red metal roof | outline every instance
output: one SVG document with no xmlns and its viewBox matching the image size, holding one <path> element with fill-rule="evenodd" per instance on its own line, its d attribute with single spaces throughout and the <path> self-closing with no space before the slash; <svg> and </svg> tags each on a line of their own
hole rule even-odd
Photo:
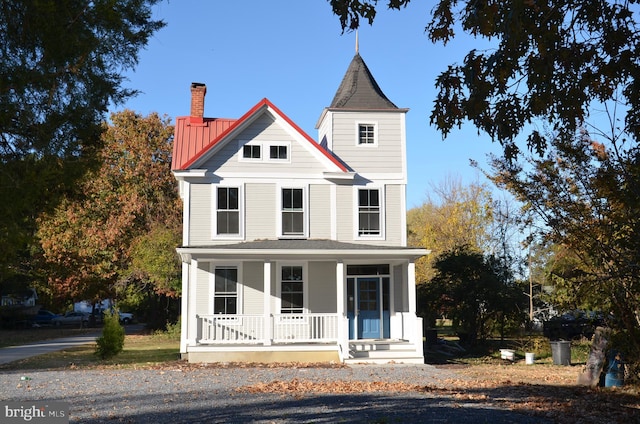
<svg viewBox="0 0 640 424">
<path fill-rule="evenodd" d="M 187 169 L 183 166 L 190 161 L 193 157 L 198 155 L 209 145 L 211 141 L 216 139 L 234 123 L 237 119 L 208 118 L 204 118 L 202 123 L 192 123 L 191 119 L 188 115 L 187 117 L 179 117 L 176 119 L 172 160 L 172 170 Z"/>
<path fill-rule="evenodd" d="M 347 172 L 347 168 L 329 152 L 318 144 L 265 97 L 239 119 L 204 118 L 202 123 L 195 122 L 189 117 L 180 117 L 176 119 L 172 165 L 172 170 L 185 170 L 219 142 L 224 140 L 226 136 L 248 120 L 264 107 L 269 108 L 287 122 L 315 148 L 317 149 L 341 170 Z"/>
</svg>

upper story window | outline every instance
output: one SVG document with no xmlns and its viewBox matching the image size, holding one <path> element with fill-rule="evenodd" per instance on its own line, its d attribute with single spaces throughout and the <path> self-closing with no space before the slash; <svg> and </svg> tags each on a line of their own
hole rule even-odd
<svg viewBox="0 0 640 424">
<path fill-rule="evenodd" d="M 243 159 L 258 159 L 258 160 L 262 158 L 261 153 L 261 148 L 262 146 L 258 144 L 247 144 L 243 146 L 243 153 L 242 155 Z"/>
<path fill-rule="evenodd" d="M 215 277 L 214 286 L 213 313 L 231 315 L 238 313 L 238 268 L 233 266 L 216 266 L 214 273 Z"/>
<path fill-rule="evenodd" d="M 216 192 L 216 235 L 240 235 L 240 191 L 238 187 L 217 187 Z"/>
<path fill-rule="evenodd" d="M 304 191 L 302 188 L 283 188 L 281 196 L 282 232 L 282 236 L 304 236 L 305 230 Z"/>
<path fill-rule="evenodd" d="M 270 159 L 285 160 L 289 159 L 288 158 L 288 146 L 286 145 L 270 145 L 269 148 L 270 155 Z"/>
<path fill-rule="evenodd" d="M 358 236 L 381 236 L 381 198 L 379 189 L 358 189 Z"/>
<path fill-rule="evenodd" d="M 376 134 L 377 133 L 375 124 L 364 123 L 360 123 L 358 126 L 358 134 L 357 145 L 377 145 Z"/>
<path fill-rule="evenodd" d="M 304 313 L 304 285 L 303 266 L 282 266 L 281 271 L 281 283 L 280 290 L 281 308 L 280 312 L 283 314 L 300 314 Z"/>
</svg>

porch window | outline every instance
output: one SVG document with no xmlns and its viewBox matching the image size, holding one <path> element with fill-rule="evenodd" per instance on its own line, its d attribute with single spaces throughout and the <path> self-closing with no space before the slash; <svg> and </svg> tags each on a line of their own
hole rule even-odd
<svg viewBox="0 0 640 424">
<path fill-rule="evenodd" d="M 282 191 L 282 236 L 300 236 L 304 235 L 304 196 L 303 189 L 299 188 L 284 188 Z"/>
<path fill-rule="evenodd" d="M 214 301 L 213 310 L 214 314 L 237 314 L 237 303 L 238 294 L 237 290 L 238 270 L 236 267 L 216 267 L 215 270 Z"/>
<path fill-rule="evenodd" d="M 359 221 L 358 232 L 358 236 L 379 236 L 381 233 L 381 216 L 380 193 L 380 189 L 358 189 L 358 223 Z"/>
<path fill-rule="evenodd" d="M 303 266 L 282 266 L 281 285 L 281 314 L 302 314 L 304 311 L 304 293 L 303 270 Z"/>
<path fill-rule="evenodd" d="M 217 187 L 217 202 L 216 231 L 217 235 L 236 235 L 240 234 L 240 221 L 239 198 L 239 189 L 236 187 Z"/>
</svg>

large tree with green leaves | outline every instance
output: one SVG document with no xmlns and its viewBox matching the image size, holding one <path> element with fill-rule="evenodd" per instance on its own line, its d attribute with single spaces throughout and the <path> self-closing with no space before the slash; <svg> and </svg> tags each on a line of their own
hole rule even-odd
<svg viewBox="0 0 640 424">
<path fill-rule="evenodd" d="M 494 180 L 524 203 L 538 234 L 554 244 L 570 251 L 570 257 L 579 261 L 563 276 L 563 281 L 577 287 L 604 308 L 611 307 L 617 319 L 612 323 L 629 343 L 627 351 L 640 364 L 640 286 L 638 233 L 640 156 L 640 33 L 638 25 L 639 4 L 636 0 L 581 1 L 577 0 L 543 1 L 473 1 L 441 0 L 436 3 L 426 29 L 431 41 L 446 43 L 460 32 L 493 41 L 493 48 L 482 51 L 471 50 L 461 63 L 450 64 L 434 82 L 438 91 L 430 121 L 446 136 L 457 126 L 470 122 L 503 146 L 503 154 L 492 162 Z M 357 29 L 361 18 L 373 23 L 377 0 L 329 0 L 344 29 Z M 590 116 L 594 110 L 606 110 L 609 120 L 606 130 Z M 410 0 L 388 0 L 389 7 L 397 9 L 407 6 Z M 601 133 L 597 139 L 579 130 L 590 125 Z"/>
<path fill-rule="evenodd" d="M 525 320 L 526 297 L 506 262 L 492 255 L 484 255 L 469 246 L 460 246 L 440 255 L 434 265 L 436 273 L 431 282 L 420 287 L 421 294 L 430 310 L 452 319 L 453 325 L 463 343 L 474 344 L 477 339 L 483 340 L 490 335 L 493 329 L 498 328 L 504 331 L 504 324 L 508 319 L 521 324 Z"/>
<path fill-rule="evenodd" d="M 161 0 L 3 0 L 0 4 L 0 199 L 0 281 L 12 274 L 28 274 L 32 265 L 30 260 L 36 216 L 57 205 L 62 196 L 72 190 L 77 179 L 92 165 L 101 145 L 100 135 L 108 107 L 120 103 L 135 92 L 123 86 L 123 73 L 137 64 L 139 51 L 164 23 L 152 19 L 151 7 Z"/>
<path fill-rule="evenodd" d="M 38 235 L 51 289 L 58 299 L 94 300 L 139 292 L 146 292 L 174 296 L 180 291 L 177 283 L 180 264 L 174 249 L 179 243 L 181 232 L 181 204 L 173 177 L 170 171 L 173 130 L 168 118 L 162 118 L 155 114 L 144 117 L 127 110 L 111 115 L 111 124 L 104 124 L 103 147 L 100 154 L 101 167 L 87 174 L 72 194 L 68 195 L 52 213 L 43 214 L 39 220 Z"/>
<path fill-rule="evenodd" d="M 640 361 L 640 149 L 636 143 L 622 138 L 612 138 L 603 143 L 594 140 L 587 131 L 583 131 L 574 138 L 558 137 L 552 140 L 551 148 L 542 158 L 531 158 L 526 165 L 519 165 L 504 159 L 493 158 L 494 182 L 513 193 L 526 205 L 524 211 L 528 216 L 532 225 L 540 225 L 544 242 L 558 246 L 558 252 L 564 259 L 550 268 L 550 274 L 571 303 L 613 313 L 616 319 L 610 323 L 623 333 L 629 344 L 624 349 Z"/>
</svg>

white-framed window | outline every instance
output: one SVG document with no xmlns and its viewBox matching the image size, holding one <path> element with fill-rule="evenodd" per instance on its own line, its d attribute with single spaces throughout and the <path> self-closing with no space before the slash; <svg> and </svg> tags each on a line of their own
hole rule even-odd
<svg viewBox="0 0 640 424">
<path fill-rule="evenodd" d="M 288 161 L 289 159 L 289 144 L 275 144 L 269 146 L 269 160 Z"/>
<path fill-rule="evenodd" d="M 378 144 L 377 129 L 377 123 L 356 123 L 356 144 L 360 146 L 375 146 Z"/>
<path fill-rule="evenodd" d="M 239 290 L 239 267 L 235 265 L 214 265 L 213 274 L 213 289 L 212 312 L 217 315 L 236 315 L 241 313 L 240 309 Z"/>
<path fill-rule="evenodd" d="M 291 142 L 287 141 L 271 141 L 269 142 L 257 140 L 238 140 L 238 150 L 239 148 L 238 159 L 241 162 L 251 162 L 274 163 L 291 162 Z"/>
<path fill-rule="evenodd" d="M 262 160 L 262 144 L 244 144 L 242 147 L 242 159 L 247 160 Z"/>
<path fill-rule="evenodd" d="M 280 202 L 281 228 L 281 235 L 284 237 L 304 237 L 306 234 L 306 204 L 305 189 L 300 187 L 283 187 L 281 190 Z"/>
<path fill-rule="evenodd" d="M 357 220 L 358 226 L 357 233 L 358 237 L 378 237 L 382 236 L 382 202 L 383 194 L 381 188 L 357 188 L 357 203 L 358 207 L 357 212 Z"/>
<path fill-rule="evenodd" d="M 278 266 L 278 286 L 277 295 L 280 302 L 279 311 L 280 314 L 302 314 L 306 312 L 308 308 L 308 288 L 306 270 L 305 264 L 301 263 L 284 263 Z"/>
<path fill-rule="evenodd" d="M 230 237 L 240 237 L 242 233 L 242 191 L 240 187 L 234 186 L 215 186 L 214 192 L 215 202 L 214 236 L 219 238 Z"/>
</svg>

